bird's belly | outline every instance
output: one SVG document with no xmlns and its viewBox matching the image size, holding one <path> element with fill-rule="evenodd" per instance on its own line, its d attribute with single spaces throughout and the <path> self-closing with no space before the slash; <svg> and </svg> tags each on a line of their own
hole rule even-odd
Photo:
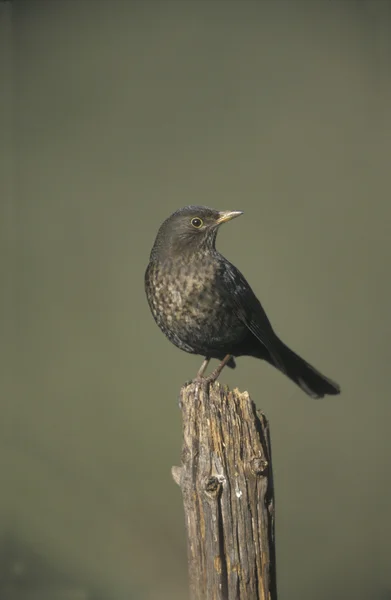
<svg viewBox="0 0 391 600">
<path fill-rule="evenodd" d="M 186 285 L 180 285 L 178 280 L 159 285 L 157 281 L 153 287 L 154 292 L 150 301 L 151 310 L 156 321 L 159 326 L 172 343 L 184 350 L 192 353 L 209 355 L 226 353 L 246 335 L 246 328 L 234 313 L 233 308 L 228 301 L 223 301 L 215 286 L 203 287 L 196 281 L 190 282 L 187 278 Z"/>
</svg>

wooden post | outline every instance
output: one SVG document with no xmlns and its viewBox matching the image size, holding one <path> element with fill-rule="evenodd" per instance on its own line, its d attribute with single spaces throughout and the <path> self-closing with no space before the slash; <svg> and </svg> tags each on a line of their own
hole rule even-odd
<svg viewBox="0 0 391 600">
<path fill-rule="evenodd" d="M 188 544 L 188 560 L 191 600 L 277 600 L 274 530 L 274 505 L 270 439 L 268 423 L 264 415 L 257 411 L 247 392 L 232 391 L 218 383 L 192 382 L 181 388 L 180 398 L 183 420 L 182 466 L 172 468 L 173 479 L 180 485 L 183 495 Z"/>
</svg>

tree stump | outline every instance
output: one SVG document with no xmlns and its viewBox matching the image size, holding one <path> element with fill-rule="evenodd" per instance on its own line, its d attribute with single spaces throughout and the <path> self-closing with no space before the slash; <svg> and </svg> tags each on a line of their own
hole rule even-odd
<svg viewBox="0 0 391 600">
<path fill-rule="evenodd" d="M 173 479 L 180 485 L 183 496 L 188 545 L 188 563 L 191 600 L 277 600 L 274 529 L 274 505 L 270 439 L 268 422 L 263 414 L 257 411 L 247 392 L 232 391 L 216 382 L 210 385 L 207 381 L 187 384 L 181 389 L 180 398 L 183 422 L 182 466 L 172 468 Z"/>
</svg>

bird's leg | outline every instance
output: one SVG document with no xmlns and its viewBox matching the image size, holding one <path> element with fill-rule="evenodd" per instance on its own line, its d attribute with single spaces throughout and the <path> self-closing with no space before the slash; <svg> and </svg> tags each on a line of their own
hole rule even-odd
<svg viewBox="0 0 391 600">
<path fill-rule="evenodd" d="M 224 367 L 229 361 L 231 359 L 231 355 L 229 354 L 228 353 L 217 367 L 206 379 L 208 382 L 212 382 L 216 381 Z"/>
<path fill-rule="evenodd" d="M 206 357 L 205 358 L 198 372 L 196 377 L 197 379 L 202 378 L 207 367 L 210 361 L 210 358 Z"/>
</svg>

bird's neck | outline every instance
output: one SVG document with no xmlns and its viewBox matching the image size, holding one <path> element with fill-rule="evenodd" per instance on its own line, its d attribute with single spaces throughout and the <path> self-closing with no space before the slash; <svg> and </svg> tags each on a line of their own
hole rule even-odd
<svg viewBox="0 0 391 600">
<path fill-rule="evenodd" d="M 218 254 L 215 248 L 214 240 L 210 240 L 206 239 L 200 244 L 198 239 L 196 244 L 188 243 L 184 244 L 180 242 L 177 244 L 173 243 L 168 246 L 155 244 L 150 257 L 162 263 L 167 261 L 171 262 L 180 261 L 193 262 L 202 261 Z"/>
</svg>

